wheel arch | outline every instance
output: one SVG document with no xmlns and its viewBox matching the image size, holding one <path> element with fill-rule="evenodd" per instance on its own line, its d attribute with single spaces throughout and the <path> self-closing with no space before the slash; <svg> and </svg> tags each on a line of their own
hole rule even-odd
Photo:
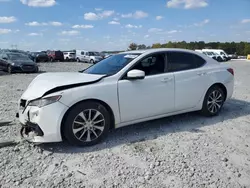
<svg viewBox="0 0 250 188">
<path fill-rule="evenodd" d="M 82 100 L 74 104 L 70 107 L 69 108 L 63 116 L 60 127 L 60 132 L 63 140 L 65 140 L 63 132 L 63 125 L 67 116 L 71 109 L 75 107 L 77 105 L 83 102 L 97 102 L 103 105 L 108 111 L 111 115 L 111 124 L 110 129 L 114 129 L 115 127 L 115 118 L 112 108 L 105 102 L 101 100 L 97 99 L 84 99 L 86 100 Z"/>
<path fill-rule="evenodd" d="M 227 98 L 227 89 L 224 84 L 223 84 L 219 82 L 215 83 L 209 87 L 207 91 L 211 88 L 215 86 L 216 86 L 220 87 L 223 91 L 225 95 L 225 101 Z"/>
</svg>

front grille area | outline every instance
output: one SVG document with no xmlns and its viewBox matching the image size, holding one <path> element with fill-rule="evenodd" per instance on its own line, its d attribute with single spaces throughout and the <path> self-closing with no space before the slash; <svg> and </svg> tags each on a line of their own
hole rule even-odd
<svg viewBox="0 0 250 188">
<path fill-rule="evenodd" d="M 23 71 L 33 71 L 35 68 L 35 66 L 33 65 L 23 65 L 22 68 Z"/>
</svg>

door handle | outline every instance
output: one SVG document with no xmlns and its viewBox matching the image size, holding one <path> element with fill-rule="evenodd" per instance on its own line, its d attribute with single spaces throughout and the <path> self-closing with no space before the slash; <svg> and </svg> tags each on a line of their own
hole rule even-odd
<svg viewBox="0 0 250 188">
<path fill-rule="evenodd" d="M 164 78 L 164 79 L 160 81 L 162 82 L 169 82 L 173 79 L 171 78 Z"/>
</svg>

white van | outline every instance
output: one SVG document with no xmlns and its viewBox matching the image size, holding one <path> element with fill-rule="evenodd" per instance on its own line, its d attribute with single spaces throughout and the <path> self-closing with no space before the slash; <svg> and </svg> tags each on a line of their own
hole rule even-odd
<svg viewBox="0 0 250 188">
<path fill-rule="evenodd" d="M 227 61 L 231 59 L 225 51 L 220 49 L 208 49 L 215 53 L 219 54 L 220 55 L 225 59 L 227 60 L 225 61 Z"/>
<path fill-rule="evenodd" d="M 213 60 L 218 60 L 216 61 L 220 62 L 223 60 L 221 58 L 217 56 L 212 52 L 200 50 L 194 50 L 197 52 L 202 53 L 209 57 L 215 59 Z"/>
<path fill-rule="evenodd" d="M 223 56 L 214 51 L 210 49 L 202 49 L 203 52 L 210 53 L 210 54 L 215 56 L 217 60 L 217 61 L 221 62 L 222 61 L 227 61 L 227 59 Z"/>
<path fill-rule="evenodd" d="M 99 52 L 90 51 L 80 50 L 76 50 L 76 60 L 79 62 L 85 62 L 89 63 L 94 64 L 102 60 L 103 60 L 103 58 L 100 54 Z"/>
</svg>

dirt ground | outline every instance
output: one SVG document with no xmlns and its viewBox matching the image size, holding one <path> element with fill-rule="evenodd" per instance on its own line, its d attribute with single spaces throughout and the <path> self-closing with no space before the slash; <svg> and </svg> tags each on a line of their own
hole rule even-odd
<svg viewBox="0 0 250 188">
<path fill-rule="evenodd" d="M 37 146 L 22 141 L 18 145 L 0 148 L 0 187 L 4 188 L 15 187 L 102 187 L 146 187 L 150 188 L 175 187 L 227 187 L 231 188 L 250 187 L 250 61 L 235 61 L 226 62 L 235 69 L 235 90 L 232 99 L 226 102 L 220 115 L 212 118 L 201 117 L 198 113 L 190 113 L 134 125 L 111 131 L 108 138 L 103 142 L 95 146 L 82 148 L 73 147 L 65 143 L 44 144 Z M 0 72 L 0 122 L 11 121 L 9 125 L 0 125 L 0 140 L 16 140 L 20 138 L 19 133 L 20 127 L 15 116 L 17 109 L 17 101 L 28 85 L 37 74 L 16 74 L 10 75 Z M 45 63 L 40 65 L 40 70 L 48 72 L 69 71 L 77 71 L 85 68 L 88 64 L 78 63 Z"/>
</svg>

